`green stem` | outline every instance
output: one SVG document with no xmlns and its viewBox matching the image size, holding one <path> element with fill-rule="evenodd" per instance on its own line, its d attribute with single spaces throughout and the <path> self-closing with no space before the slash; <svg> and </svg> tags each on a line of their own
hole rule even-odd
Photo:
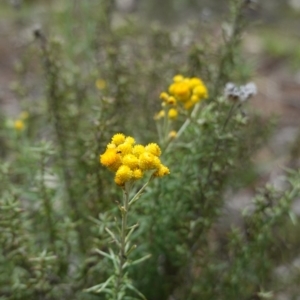
<svg viewBox="0 0 300 300">
<path fill-rule="evenodd" d="M 121 289 L 123 276 L 123 268 L 125 263 L 127 259 L 125 251 L 126 246 L 127 224 L 128 215 L 129 207 L 129 197 L 130 187 L 129 187 L 125 185 L 125 189 L 123 191 L 123 206 L 120 208 L 122 217 L 121 226 L 120 246 L 119 257 L 119 267 L 116 288 L 116 292 L 115 299 L 119 299 L 119 294 Z"/>
<path fill-rule="evenodd" d="M 130 199 L 129 206 L 130 206 L 135 202 L 137 201 L 139 197 L 148 185 L 153 178 L 153 176 L 150 177 L 150 178 L 144 185 L 136 194 L 131 200 Z"/>
</svg>

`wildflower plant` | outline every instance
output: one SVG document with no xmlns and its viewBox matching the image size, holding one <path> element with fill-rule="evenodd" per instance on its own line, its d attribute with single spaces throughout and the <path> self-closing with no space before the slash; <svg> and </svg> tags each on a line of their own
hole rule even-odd
<svg viewBox="0 0 300 300">
<path fill-rule="evenodd" d="M 136 144 L 133 137 L 118 133 L 113 136 L 104 153 L 100 157 L 100 163 L 111 171 L 115 173 L 114 181 L 123 190 L 123 201 L 117 205 L 121 214 L 121 224 L 116 224 L 117 233 L 108 228 L 104 228 L 117 246 L 119 252 L 115 254 L 111 248 L 108 254 L 97 248 L 98 253 L 112 261 L 114 268 L 114 273 L 104 282 L 88 289 L 86 291 L 97 293 L 104 292 L 108 294 L 110 299 L 125 299 L 126 289 L 132 290 L 143 299 L 146 298 L 129 282 L 126 271 L 129 266 L 140 263 L 150 257 L 147 255 L 131 262 L 129 256 L 137 246 L 131 244 L 131 236 L 138 225 L 137 223 L 129 226 L 128 224 L 131 206 L 138 200 L 148 185 L 154 178 L 166 176 L 170 173 L 169 169 L 161 163 L 159 157 L 161 154 L 161 148 L 155 143 L 151 143 L 144 146 L 140 144 Z M 148 177 L 145 184 L 136 191 L 136 183 L 145 176 Z"/>
<path fill-rule="evenodd" d="M 230 0 L 230 14 L 221 30 L 214 30 L 217 24 L 196 19 L 176 24 L 176 30 L 158 23 L 145 24 L 135 12 L 120 18 L 114 7 L 114 0 L 63 2 L 58 8 L 55 3 L 39 13 L 49 15 L 25 42 L 21 42 L 19 60 L 16 64 L 17 79 L 11 86 L 18 105 L 13 117 L 0 112 L 0 298 L 4 300 L 56 300 L 131 299 L 166 300 L 254 299 L 275 296 L 282 290 L 288 291 L 290 284 L 295 290 L 295 297 L 299 296 L 299 277 L 281 279 L 276 276 L 278 268 L 294 261 L 299 255 L 299 240 L 297 218 L 291 209 L 294 200 L 299 198 L 299 172 L 283 169 L 284 185 L 281 191 L 271 184 L 261 187 L 261 171 L 255 163 L 256 154 L 267 142 L 274 126 L 269 119 L 263 118 L 251 109 L 251 98 L 256 96 L 256 86 L 248 81 L 256 76 L 243 55 L 241 43 L 255 1 Z M 230 210 L 230 202 L 240 189 L 250 193 L 246 209 L 241 211 Z M 18 14 L 14 27 L 27 24 L 27 14 Z M 164 1 L 167 8 L 173 1 Z M 132 132 L 131 137 L 120 132 Z M 10 35 L 17 39 L 19 32 Z M 28 2 L 28 11 L 34 7 Z M 28 111 L 28 115 L 17 112 Z"/>
</svg>

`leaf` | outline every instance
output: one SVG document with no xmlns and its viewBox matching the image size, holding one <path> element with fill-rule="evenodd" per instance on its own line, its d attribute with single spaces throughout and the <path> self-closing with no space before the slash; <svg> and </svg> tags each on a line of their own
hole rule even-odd
<svg viewBox="0 0 300 300">
<path fill-rule="evenodd" d="M 114 259 L 109 255 L 109 254 L 98 249 L 95 249 L 95 251 L 101 255 L 106 257 L 112 260 Z"/>
<path fill-rule="evenodd" d="M 142 298 L 140 299 L 147 300 L 146 297 L 133 286 L 131 284 L 127 283 L 126 286 L 126 287 L 134 292 L 139 296 Z"/>
</svg>

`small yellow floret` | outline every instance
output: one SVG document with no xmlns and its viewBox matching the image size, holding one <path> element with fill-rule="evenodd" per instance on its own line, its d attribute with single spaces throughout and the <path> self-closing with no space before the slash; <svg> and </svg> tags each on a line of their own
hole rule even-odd
<svg viewBox="0 0 300 300">
<path fill-rule="evenodd" d="M 191 89 L 195 88 L 197 85 L 203 85 L 203 83 L 201 79 L 196 77 L 194 77 L 189 80 L 189 84 Z"/>
<path fill-rule="evenodd" d="M 131 153 L 132 151 L 132 144 L 128 143 L 122 143 L 124 144 L 120 144 L 117 148 L 117 152 L 122 156 L 124 156 Z"/>
<path fill-rule="evenodd" d="M 198 96 L 194 94 L 195 95 L 192 95 L 190 100 L 192 103 L 196 103 L 199 102 L 200 99 L 199 96 Z"/>
<path fill-rule="evenodd" d="M 110 143 L 107 145 L 107 149 L 112 149 L 116 148 L 116 145 L 112 143 Z"/>
<path fill-rule="evenodd" d="M 23 121 L 19 119 L 20 120 L 16 120 L 14 123 L 14 128 L 18 131 L 22 131 L 24 129 L 25 125 Z"/>
<path fill-rule="evenodd" d="M 166 92 L 162 92 L 160 95 L 160 99 L 164 101 L 167 101 L 169 96 Z"/>
<path fill-rule="evenodd" d="M 179 100 L 184 101 L 182 102 L 187 101 L 190 96 L 191 92 L 189 87 L 189 83 L 187 82 L 181 81 L 183 82 L 176 83 L 176 85 L 173 92 L 175 96 L 179 98 Z"/>
<path fill-rule="evenodd" d="M 171 96 L 169 96 L 167 100 L 167 104 L 172 105 L 176 105 L 176 101 L 175 97 Z"/>
<path fill-rule="evenodd" d="M 171 108 L 168 113 L 168 118 L 173 120 L 177 118 L 178 114 L 178 113 L 177 109 L 173 108 Z"/>
<path fill-rule="evenodd" d="M 126 137 L 125 142 L 126 143 L 128 143 L 132 145 L 135 144 L 135 139 L 133 137 L 130 136 Z"/>
<path fill-rule="evenodd" d="M 137 180 L 142 178 L 143 177 L 143 173 L 141 169 L 137 169 L 133 170 L 133 175 L 132 179 L 133 179 Z"/>
<path fill-rule="evenodd" d="M 117 146 L 125 142 L 125 135 L 121 133 L 119 133 L 115 134 L 112 138 L 112 143 L 113 143 Z"/>
<path fill-rule="evenodd" d="M 146 151 L 156 156 L 160 156 L 161 154 L 161 150 L 159 146 L 157 146 L 159 145 L 155 143 L 151 143 L 149 144 L 145 147 L 145 151 Z"/>
<path fill-rule="evenodd" d="M 208 93 L 206 88 L 205 85 L 201 84 L 203 85 L 197 85 L 193 90 L 193 94 L 199 96 L 201 98 L 206 98 L 208 97 Z"/>
<path fill-rule="evenodd" d="M 100 155 L 100 163 L 108 168 L 113 171 L 115 171 L 120 167 L 122 163 L 120 155 L 118 155 L 117 150 L 113 148 L 108 148 L 105 152 L 104 154 Z"/>
<path fill-rule="evenodd" d="M 154 120 L 158 120 L 164 117 L 165 115 L 165 114 L 164 110 L 161 110 L 161 111 L 156 114 L 155 113 Z"/>
<path fill-rule="evenodd" d="M 170 136 L 168 137 L 172 139 L 176 138 L 177 134 L 177 132 L 173 130 L 174 131 L 170 131 L 168 136 Z"/>
<path fill-rule="evenodd" d="M 121 185 L 130 180 L 133 176 L 133 171 L 127 166 L 124 165 L 120 166 L 116 173 L 115 177 L 115 181 L 119 186 L 121 182 Z"/>
<path fill-rule="evenodd" d="M 169 168 L 161 164 L 159 168 L 153 175 L 156 177 L 162 177 L 166 175 L 170 174 L 170 172 Z"/>
<path fill-rule="evenodd" d="M 179 74 L 175 76 L 174 75 L 173 80 L 175 82 L 179 82 L 183 80 L 185 78 L 180 74 Z"/>
<path fill-rule="evenodd" d="M 176 83 L 174 83 L 169 86 L 168 91 L 169 93 L 174 95 L 175 89 L 176 87 Z"/>
<path fill-rule="evenodd" d="M 138 168 L 139 164 L 139 160 L 138 159 L 135 155 L 131 154 L 128 154 L 124 156 L 122 160 L 123 165 L 125 165 L 129 167 L 129 168 L 133 170 L 133 169 Z"/>
<path fill-rule="evenodd" d="M 134 146 L 132 150 L 132 154 L 133 154 L 137 157 L 138 157 L 143 153 L 145 152 L 145 147 L 142 145 L 138 144 Z"/>
<path fill-rule="evenodd" d="M 159 168 L 160 164 L 160 161 L 158 157 L 148 152 L 144 152 L 144 153 L 140 155 L 139 160 L 139 165 L 141 170 L 148 170 L 155 169 Z"/>
</svg>

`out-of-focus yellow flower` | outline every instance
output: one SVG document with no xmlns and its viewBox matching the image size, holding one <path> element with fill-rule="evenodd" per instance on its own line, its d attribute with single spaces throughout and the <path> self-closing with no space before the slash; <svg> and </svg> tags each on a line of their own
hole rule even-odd
<svg viewBox="0 0 300 300">
<path fill-rule="evenodd" d="M 21 131 L 24 130 L 25 126 L 24 122 L 20 119 L 16 120 L 14 123 L 14 127 L 17 131 Z"/>
<path fill-rule="evenodd" d="M 174 83 L 175 82 L 179 82 L 183 80 L 184 78 L 181 74 L 177 74 L 179 75 L 175 75 L 173 78 Z"/>
<path fill-rule="evenodd" d="M 201 85 L 197 85 L 193 90 L 193 94 L 194 94 L 200 97 L 200 98 L 204 98 L 204 99 L 208 97 L 208 94 L 207 89 L 202 83 Z"/>
<path fill-rule="evenodd" d="M 188 82 L 183 81 L 181 82 L 176 83 L 174 89 L 173 93 L 175 97 L 176 97 L 183 102 L 188 100 L 191 94 L 191 92 L 190 87 Z"/>
<path fill-rule="evenodd" d="M 177 118 L 178 114 L 178 113 L 177 109 L 173 108 L 171 108 L 168 113 L 168 118 L 173 120 Z"/>
<path fill-rule="evenodd" d="M 187 111 L 188 110 L 192 107 L 193 107 L 194 103 L 192 101 L 187 101 L 184 105 L 184 107 Z"/>
<path fill-rule="evenodd" d="M 164 117 L 165 115 L 165 114 L 164 110 L 162 110 L 158 112 L 154 117 L 155 120 L 158 120 Z"/>
<path fill-rule="evenodd" d="M 174 96 L 170 96 L 166 99 L 168 100 L 166 101 L 168 105 L 173 105 L 171 106 L 176 105 L 177 102 L 175 97 Z"/>
<path fill-rule="evenodd" d="M 197 77 L 188 78 L 181 75 L 176 75 L 173 79 L 173 83 L 171 83 L 168 89 L 168 93 L 164 92 L 160 93 L 160 99 L 162 99 L 162 106 L 164 109 L 155 115 L 154 119 L 158 120 L 165 117 L 165 111 L 168 106 L 172 106 L 173 109 L 175 109 L 179 106 L 181 106 L 188 111 L 191 108 L 197 103 L 204 99 L 208 98 L 208 93 L 207 89 L 205 85 L 201 79 Z M 176 115 L 175 110 L 170 109 L 168 115 L 168 119 L 176 119 L 178 113 L 178 109 Z"/>
<path fill-rule="evenodd" d="M 199 96 L 194 94 L 193 96 L 192 94 L 190 101 L 194 104 L 198 102 L 199 102 L 200 98 Z"/>
<path fill-rule="evenodd" d="M 164 101 L 167 101 L 169 96 L 166 92 L 162 92 L 160 95 L 160 99 Z"/>
<path fill-rule="evenodd" d="M 177 134 L 177 132 L 173 130 L 171 131 L 170 131 L 168 136 L 170 136 L 168 137 L 172 139 L 176 138 Z"/>
<path fill-rule="evenodd" d="M 102 90 L 106 88 L 107 86 L 107 85 L 106 81 L 100 78 L 98 79 L 97 79 L 95 84 L 97 88 L 97 89 Z"/>
<path fill-rule="evenodd" d="M 203 85 L 203 83 L 201 79 L 196 77 L 194 77 L 190 79 L 189 82 L 190 88 L 192 89 L 199 85 Z"/>
</svg>

